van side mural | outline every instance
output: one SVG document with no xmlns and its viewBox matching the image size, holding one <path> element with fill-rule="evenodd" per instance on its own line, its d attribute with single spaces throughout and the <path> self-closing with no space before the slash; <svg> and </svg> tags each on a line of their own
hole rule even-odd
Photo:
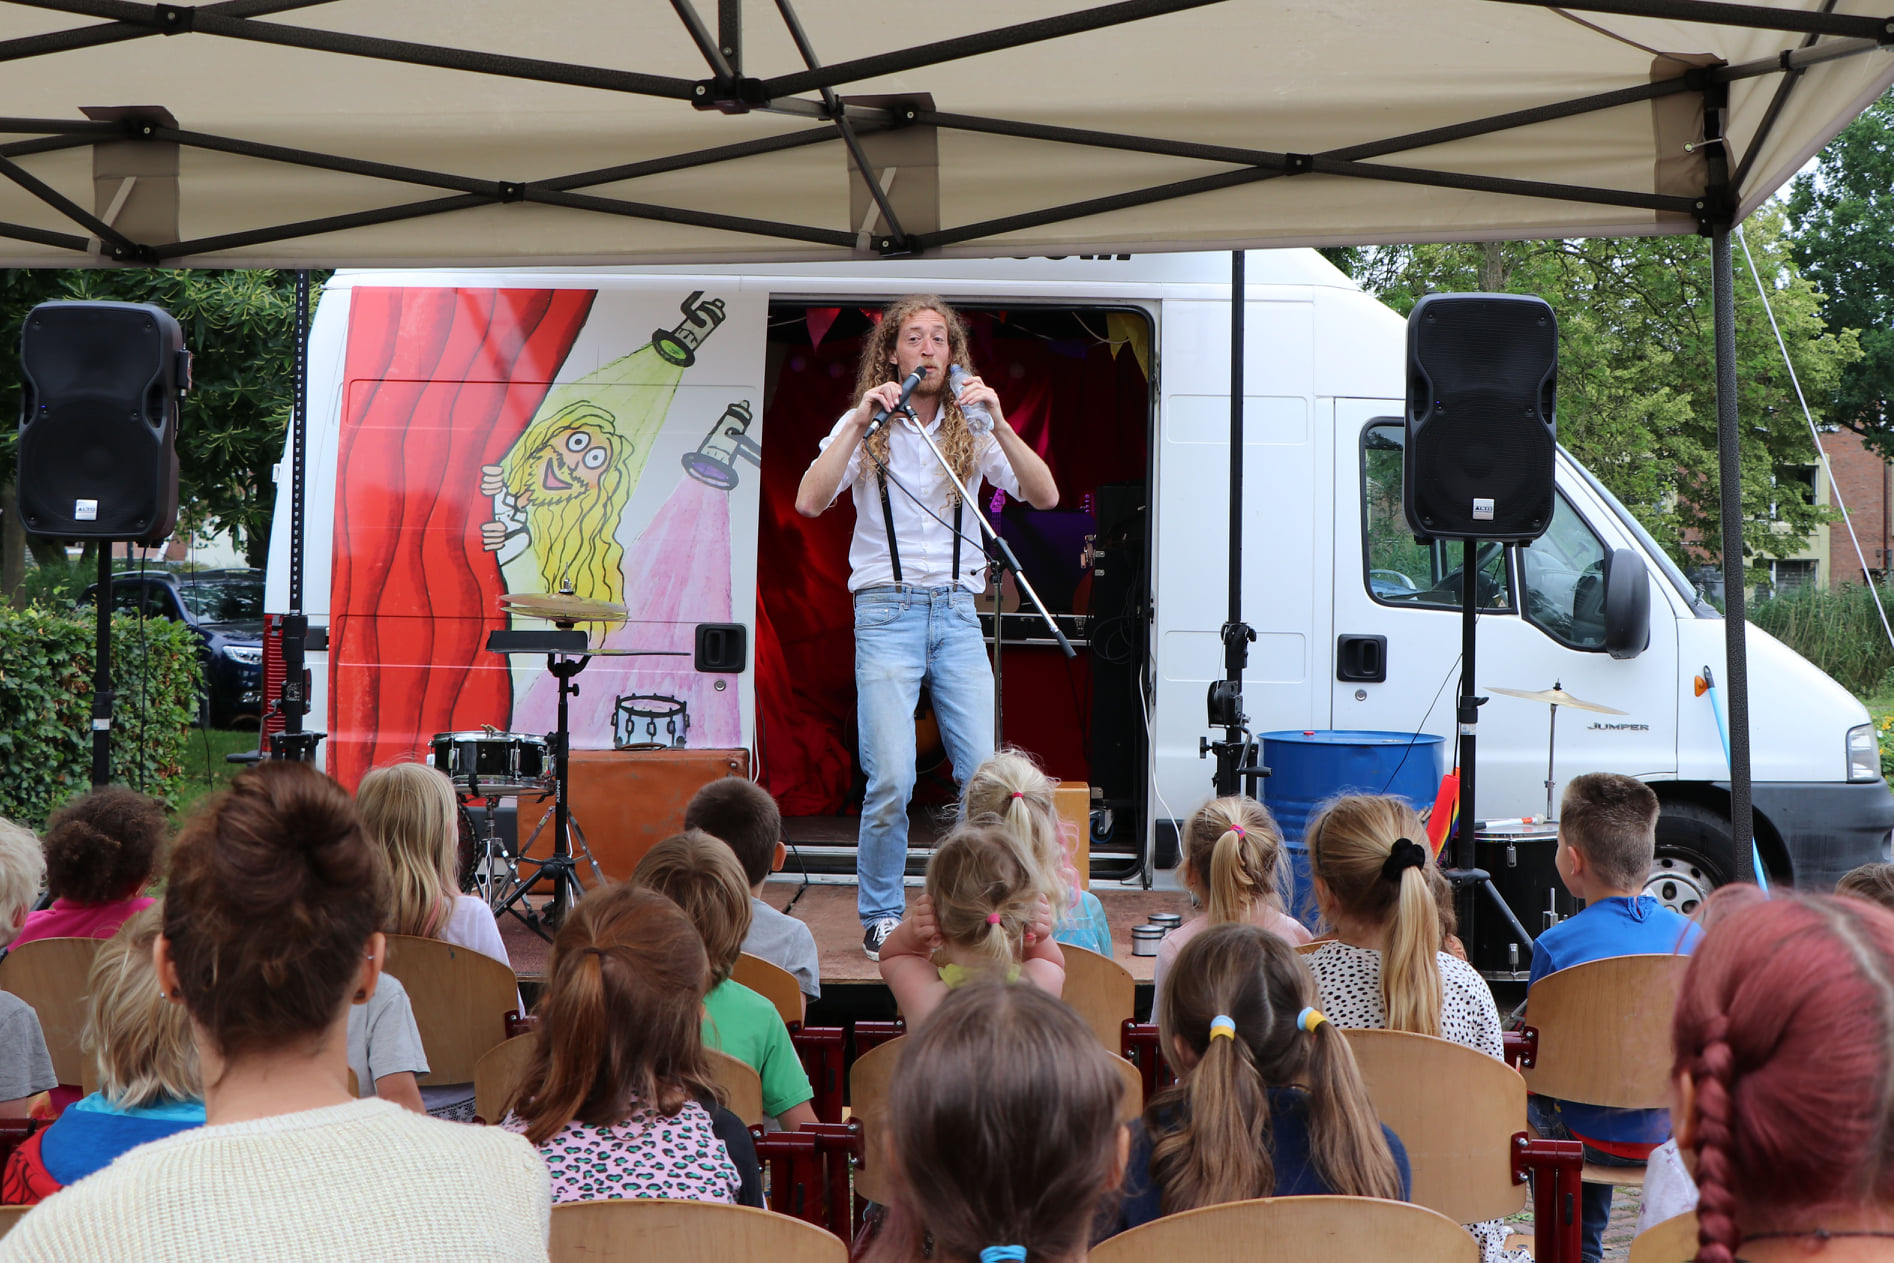
<svg viewBox="0 0 1894 1263">
<path fill-rule="evenodd" d="M 428 735 L 482 726 L 540 735 L 552 729 L 556 690 L 540 658 L 500 659 L 484 649 L 487 631 L 510 624 L 497 602 L 504 593 L 560 591 L 628 605 L 625 624 L 582 624 L 600 655 L 682 650 L 682 657 L 600 656 L 586 668 L 571 719 L 575 748 L 612 748 L 618 698 L 636 696 L 674 698 L 681 715 L 665 744 L 741 746 L 747 675 L 719 689 L 691 668 L 692 629 L 701 621 L 750 621 L 755 565 L 750 548 L 731 549 L 731 530 L 755 532 L 757 481 L 733 477 L 720 487 L 688 474 L 693 454 L 737 398 L 760 397 L 762 304 L 740 304 L 751 337 L 713 339 L 733 313 L 727 300 L 698 291 L 428 290 L 365 287 L 354 290 L 346 360 L 332 606 L 331 770 L 349 786 L 374 764 L 423 755 Z M 538 619 L 514 618 L 513 627 L 547 627 Z"/>
</svg>

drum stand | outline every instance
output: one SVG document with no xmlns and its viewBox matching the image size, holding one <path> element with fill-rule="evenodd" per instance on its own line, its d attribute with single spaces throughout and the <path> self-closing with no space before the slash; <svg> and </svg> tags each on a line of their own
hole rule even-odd
<svg viewBox="0 0 1894 1263">
<path fill-rule="evenodd" d="M 553 758 L 552 855 L 540 860 L 527 854 L 546 822 L 544 816 L 524 845 L 507 858 L 510 877 L 509 888 L 494 909 L 495 913 L 510 912 L 543 938 L 550 939 L 570 909 L 586 893 L 578 878 L 578 861 L 572 847 L 573 840 L 601 885 L 605 878 L 569 809 L 569 698 L 579 691 L 573 680 L 590 661 L 585 635 L 567 624 L 550 633 L 496 631 L 489 634 L 488 649 L 497 652 L 547 652 L 547 669 L 558 681 L 556 731 L 547 735 Z M 551 900 L 541 909 L 529 902 L 529 896 L 545 882 L 551 885 Z M 532 875 L 521 878 L 518 864 L 534 865 Z"/>
</svg>

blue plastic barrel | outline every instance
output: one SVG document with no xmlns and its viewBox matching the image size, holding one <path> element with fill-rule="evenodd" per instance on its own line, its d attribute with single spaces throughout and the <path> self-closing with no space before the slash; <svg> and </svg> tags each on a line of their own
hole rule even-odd
<svg viewBox="0 0 1894 1263">
<path fill-rule="evenodd" d="M 1272 772 L 1262 783 L 1264 800 L 1282 829 L 1291 860 L 1293 886 L 1284 894 L 1294 917 L 1313 928 L 1319 917 L 1315 904 L 1305 832 L 1311 816 L 1328 800 L 1346 793 L 1392 794 L 1406 799 L 1418 810 L 1431 806 L 1439 788 L 1444 738 L 1437 735 L 1358 730 L 1263 732 L 1263 762 Z"/>
</svg>

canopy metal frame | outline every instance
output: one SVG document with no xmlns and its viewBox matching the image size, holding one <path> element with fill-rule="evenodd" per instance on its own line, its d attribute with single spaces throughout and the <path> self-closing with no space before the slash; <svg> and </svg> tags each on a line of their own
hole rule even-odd
<svg viewBox="0 0 1894 1263">
<path fill-rule="evenodd" d="M 787 0 L 774 1 L 805 68 L 765 79 L 743 74 L 741 0 L 717 0 L 714 30 L 691 0 L 670 3 L 710 74 L 698 80 L 383 38 L 264 19 L 324 4 L 329 0 L 224 0 L 196 6 L 123 0 L 0 0 L 104 21 L 0 42 L 0 63 L 155 37 L 221 38 L 677 101 L 683 107 L 735 115 L 764 112 L 811 120 L 806 129 L 547 179 L 499 181 L 189 130 L 157 115 L 98 121 L 0 117 L 0 162 L 0 174 L 58 213 L 74 231 L 0 221 L 1 236 L 127 265 L 164 265 L 249 246 L 520 201 L 859 252 L 861 235 L 837 228 L 718 213 L 584 191 L 669 172 L 740 162 L 804 146 L 838 143 L 847 149 L 883 226 L 865 242 L 873 256 L 905 256 L 997 238 L 1009 233 L 1277 178 L 1343 178 L 1667 212 L 1693 219 L 1712 247 L 1731 747 L 1731 823 L 1736 838 L 1751 836 L 1747 682 L 1744 656 L 1739 442 L 1734 387 L 1733 285 L 1729 238 L 1750 169 L 1804 69 L 1894 44 L 1894 19 L 1805 10 L 1703 0 L 1494 0 L 1490 3 L 1742 27 L 1803 36 L 1800 44 L 1758 61 L 1684 69 L 1676 76 L 1316 153 L 1241 148 L 900 106 L 884 108 L 847 103 L 836 91 L 849 84 L 1220 4 L 1229 0 L 1127 0 L 825 65 Z M 355 212 L 273 224 L 193 240 L 136 241 L 34 175 L 20 160 L 32 155 L 125 140 L 156 142 L 394 182 L 432 195 Z M 860 141 L 863 134 L 915 126 L 1205 161 L 1227 170 L 928 231 L 905 229 Z M 1481 175 L 1381 161 L 1425 147 L 1651 101 L 1682 92 L 1700 96 L 1706 121 L 1704 183 L 1690 196 Z M 1778 75 L 1776 92 L 1745 155 L 1733 156 L 1724 130 L 1730 84 Z M 1750 876 L 1750 852 L 1736 845 L 1740 874 Z"/>
</svg>

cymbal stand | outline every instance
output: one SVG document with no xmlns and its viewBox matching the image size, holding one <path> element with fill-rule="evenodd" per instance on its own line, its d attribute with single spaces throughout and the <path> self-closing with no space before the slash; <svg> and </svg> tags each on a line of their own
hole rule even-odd
<svg viewBox="0 0 1894 1263">
<path fill-rule="evenodd" d="M 1546 794 L 1546 804 L 1544 820 L 1549 823 L 1553 820 L 1555 780 L 1554 776 L 1555 756 L 1557 703 L 1553 702 L 1550 706 L 1548 745 L 1548 766 L 1545 784 Z M 1562 689 L 1562 682 L 1555 680 L 1554 691 Z"/>
</svg>

